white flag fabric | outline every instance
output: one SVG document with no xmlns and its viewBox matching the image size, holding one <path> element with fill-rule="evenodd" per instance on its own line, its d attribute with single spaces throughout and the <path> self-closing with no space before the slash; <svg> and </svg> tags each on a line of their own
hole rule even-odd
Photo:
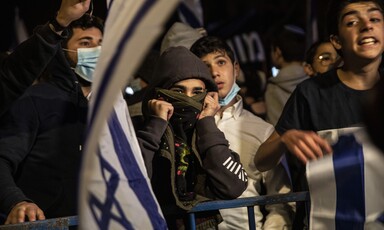
<svg viewBox="0 0 384 230">
<path fill-rule="evenodd" d="M 316 230 L 321 229 L 333 230 L 368 229 L 384 229 L 383 219 L 384 215 L 384 154 L 370 142 L 368 136 L 363 128 L 347 128 L 343 129 L 329 130 L 319 132 L 319 135 L 325 137 L 332 145 L 334 154 L 326 156 L 322 159 L 307 163 L 307 176 L 311 200 L 310 221 L 310 229 Z"/>
<path fill-rule="evenodd" d="M 167 229 L 166 224 L 160 208 L 151 189 L 150 184 L 126 104 L 121 94 L 122 89 L 127 83 L 144 56 L 163 29 L 163 24 L 176 6 L 177 0 L 112 0 L 108 2 L 109 9 L 104 32 L 102 51 L 95 70 L 90 103 L 87 134 L 84 151 L 80 181 L 79 204 L 79 229 Z"/>
</svg>

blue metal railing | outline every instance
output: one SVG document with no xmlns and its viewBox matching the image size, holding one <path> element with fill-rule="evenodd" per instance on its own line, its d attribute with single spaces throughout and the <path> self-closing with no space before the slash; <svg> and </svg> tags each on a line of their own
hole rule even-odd
<svg viewBox="0 0 384 230">
<path fill-rule="evenodd" d="M 259 196 L 244 198 L 240 198 L 232 200 L 227 200 L 213 201 L 202 203 L 197 204 L 193 209 L 189 211 L 188 215 L 190 229 L 196 229 L 195 220 L 195 213 L 199 212 L 223 209 L 243 207 L 247 207 L 248 213 L 248 219 L 249 229 L 256 229 L 254 211 L 253 206 L 261 206 L 271 204 L 283 203 L 294 202 L 309 202 L 309 192 L 297 192 L 295 193 L 282 194 L 274 195 L 269 195 Z"/>
<path fill-rule="evenodd" d="M 66 230 L 73 226 L 78 226 L 78 217 L 76 216 L 70 216 L 68 217 L 53 218 L 51 219 L 43 220 L 31 222 L 27 222 L 18 224 L 6 225 L 1 225 L 0 228 L 2 230 L 21 230 L 19 229 L 28 230 Z"/>
<path fill-rule="evenodd" d="M 234 199 L 235 200 L 227 200 L 213 201 L 201 203 L 196 205 L 193 209 L 188 212 L 189 225 L 190 229 L 196 229 L 195 218 L 195 213 L 200 212 L 216 210 L 223 209 L 243 207 L 247 207 L 248 213 L 248 219 L 249 229 L 256 229 L 254 213 L 253 206 L 261 206 L 271 204 L 294 202 L 308 202 L 310 198 L 309 196 L 309 192 L 296 192 L 298 193 L 293 193 L 273 195 L 268 195 Z M 78 216 L 71 216 L 69 217 L 65 217 L 49 219 L 40 221 L 28 222 L 18 224 L 8 225 L 1 225 L 0 230 L 17 230 L 21 229 L 26 230 L 64 230 L 68 229 L 73 226 L 78 226 Z"/>
</svg>

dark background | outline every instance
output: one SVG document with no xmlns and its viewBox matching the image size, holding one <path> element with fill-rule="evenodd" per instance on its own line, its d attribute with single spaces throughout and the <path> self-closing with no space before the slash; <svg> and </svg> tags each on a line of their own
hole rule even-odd
<svg viewBox="0 0 384 230">
<path fill-rule="evenodd" d="M 312 33 L 318 34 L 320 38 L 325 36 L 325 18 L 327 5 L 329 0 L 213 0 L 201 0 L 201 4 L 203 9 L 204 27 L 207 31 L 209 35 L 214 35 L 222 37 L 231 45 L 239 59 L 240 64 L 247 75 L 254 75 L 256 71 L 261 70 L 270 76 L 269 53 L 269 43 L 271 33 L 276 26 L 287 24 L 292 24 L 303 28 L 307 34 L 307 47 L 313 42 Z M 18 8 L 20 17 L 24 22 L 29 35 L 33 33 L 33 29 L 38 25 L 43 24 L 55 16 L 56 12 L 59 8 L 61 0 L 3 0 L 1 4 L 0 13 L 0 29 L 2 32 L 0 38 L 0 51 L 11 51 L 18 43 L 14 26 L 15 18 L 15 8 Z M 93 0 L 94 8 L 94 14 L 105 20 L 107 13 L 105 0 Z M 175 13 L 171 15 L 165 26 L 164 35 L 167 30 L 176 21 L 180 21 L 176 9 Z M 310 8 L 317 19 L 318 28 L 315 32 L 310 25 Z M 154 45 L 155 49 L 159 49 L 162 36 L 160 36 L 158 40 Z M 251 45 L 245 40 L 256 37 L 260 40 L 255 40 Z"/>
<path fill-rule="evenodd" d="M 262 35 L 267 35 L 271 28 L 278 24 L 295 24 L 305 29 L 309 19 L 307 15 L 307 8 L 311 2 L 315 5 L 313 8 L 318 17 L 319 31 L 320 37 L 323 33 L 326 6 L 329 0 L 314 1 L 308 0 L 239 0 L 201 0 L 204 14 L 204 25 L 208 32 L 213 35 L 217 35 L 228 38 L 235 34 L 241 33 L 245 31 L 257 30 Z M 0 13 L 0 20 L 1 24 L 0 28 L 2 32 L 0 38 L 1 51 L 10 50 L 15 44 L 14 15 L 16 5 L 19 9 L 19 13 L 25 24 L 29 34 L 31 34 L 35 26 L 45 23 L 54 16 L 60 5 L 61 0 L 3 0 L 1 4 Z M 105 1 L 101 0 L 94 0 L 94 14 L 105 19 L 106 15 L 106 10 Z M 174 15 L 167 24 L 168 28 L 172 22 L 178 18 Z"/>
</svg>

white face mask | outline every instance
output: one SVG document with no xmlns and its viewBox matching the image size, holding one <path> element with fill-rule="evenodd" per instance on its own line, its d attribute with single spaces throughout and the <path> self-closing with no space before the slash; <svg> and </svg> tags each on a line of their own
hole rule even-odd
<svg viewBox="0 0 384 230">
<path fill-rule="evenodd" d="M 78 57 L 77 55 L 78 60 L 75 68 L 74 69 L 75 73 L 79 75 L 80 77 L 89 82 L 93 82 L 93 75 L 101 50 L 101 46 L 96 46 L 98 47 L 86 48 L 78 48 L 77 51 L 65 49 L 62 50 L 73 52 L 77 52 Z"/>
</svg>

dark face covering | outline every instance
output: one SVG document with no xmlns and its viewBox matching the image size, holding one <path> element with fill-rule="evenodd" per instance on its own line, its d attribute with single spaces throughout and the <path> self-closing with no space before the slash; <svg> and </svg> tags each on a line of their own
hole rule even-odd
<svg viewBox="0 0 384 230">
<path fill-rule="evenodd" d="M 202 109 L 203 103 L 206 93 L 202 93 L 191 97 L 181 93 L 163 89 L 156 89 L 157 97 L 162 99 L 172 104 L 174 108 L 173 114 L 169 122 L 171 125 L 176 136 L 181 138 L 186 141 L 190 139 L 189 135 L 193 130 L 199 115 Z"/>
<path fill-rule="evenodd" d="M 199 94 L 189 98 L 187 95 L 169 90 L 157 89 L 157 97 L 162 99 L 172 104 L 174 108 L 173 114 L 169 122 L 174 132 L 175 158 L 175 186 L 178 197 L 182 201 L 189 201 L 195 198 L 194 188 L 195 182 L 195 159 L 191 153 L 191 141 L 196 122 L 201 111 L 203 103 L 206 93 Z"/>
</svg>

